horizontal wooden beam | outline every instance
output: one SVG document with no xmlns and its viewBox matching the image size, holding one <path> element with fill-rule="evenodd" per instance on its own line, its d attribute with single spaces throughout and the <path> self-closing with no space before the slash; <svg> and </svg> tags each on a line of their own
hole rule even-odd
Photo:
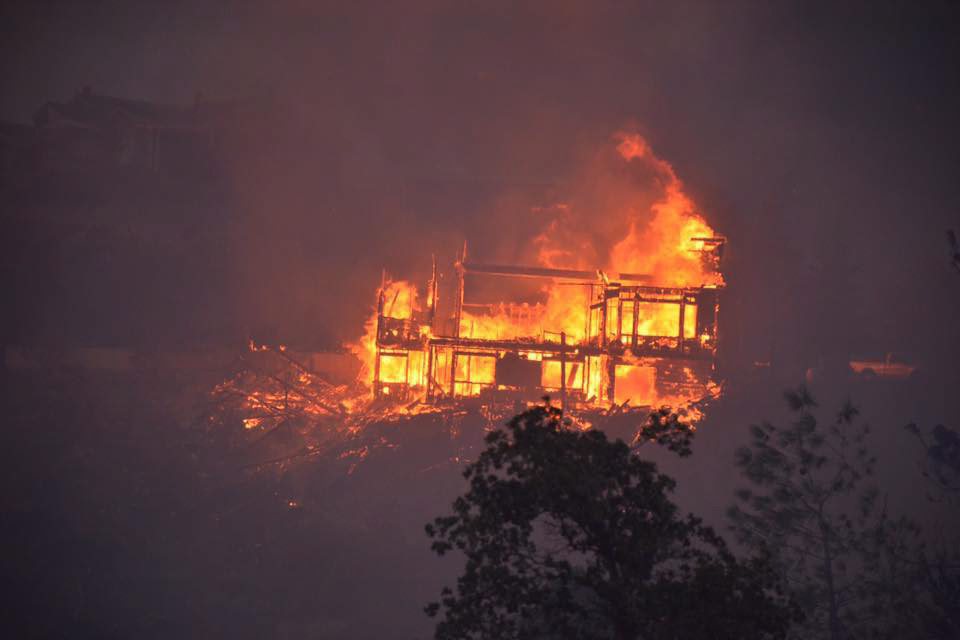
<svg viewBox="0 0 960 640">
<path fill-rule="evenodd" d="M 572 280 L 581 281 L 586 284 L 601 282 L 600 270 L 578 270 L 523 266 L 466 263 L 462 265 L 464 273 L 468 273 L 499 276 Z M 651 276 L 643 274 L 618 273 L 620 274 L 606 274 L 609 280 L 620 281 L 647 282 L 651 280 Z"/>
</svg>

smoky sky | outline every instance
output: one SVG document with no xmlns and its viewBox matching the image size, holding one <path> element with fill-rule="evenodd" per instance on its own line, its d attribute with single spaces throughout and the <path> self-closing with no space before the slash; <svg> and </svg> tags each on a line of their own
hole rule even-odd
<svg viewBox="0 0 960 640">
<path fill-rule="evenodd" d="M 651 454 L 678 482 L 680 504 L 718 525 L 739 481 L 730 464 L 750 422 L 785 420 L 780 390 L 810 378 L 824 416 L 850 397 L 877 428 L 878 452 L 890 503 L 924 511 L 917 450 L 900 426 L 958 425 L 960 276 L 951 265 L 945 230 L 960 229 L 960 2 L 567 2 L 77 1 L 16 0 L 0 4 L 0 268 L 10 292 L 0 342 L 17 346 L 118 347 L 138 352 L 245 348 L 248 337 L 318 351 L 358 339 L 383 272 L 422 283 L 429 276 L 432 254 L 446 269 L 466 240 L 472 260 L 533 265 L 538 216 L 562 203 L 604 202 L 606 176 L 591 172 L 596 158 L 614 155 L 617 131 L 638 132 L 673 170 L 711 228 L 726 236 L 718 369 L 725 393 L 708 411 L 690 459 Z M 429 425 L 399 431 L 427 444 L 376 451 L 350 478 L 329 477 L 325 464 L 306 464 L 272 481 L 227 466 L 284 455 L 295 441 L 268 442 L 269 450 L 230 446 L 199 462 L 181 407 L 180 375 L 164 372 L 101 379 L 64 370 L 51 377 L 5 372 L 5 499 L 14 505 L 0 528 L 19 542 L 7 556 L 22 599 L 7 603 L 20 618 L 84 628 L 75 616 L 84 607 L 104 636 L 142 637 L 295 635 L 296 622 L 312 637 L 413 637 L 427 628 L 421 607 L 452 579 L 429 556 L 422 523 L 446 511 L 462 480 L 459 469 L 434 474 L 434 449 L 449 457 L 452 436 Z M 39 178 L 21 192 L 6 179 L 8 122 L 28 124 L 44 102 L 68 102 L 83 86 L 100 95 L 189 106 L 197 99 L 235 102 L 244 114 L 225 143 L 224 167 L 211 183 L 109 169 L 83 199 L 69 198 L 86 174 Z M 919 367 L 912 380 L 853 380 L 849 358 L 882 359 L 888 353 Z M 578 215 L 587 236 L 607 227 Z M 305 498 L 305 509 L 289 509 L 287 498 Z"/>
<path fill-rule="evenodd" d="M 431 252 L 447 260 L 466 239 L 473 254 L 491 260 L 523 260 L 530 240 L 520 212 L 557 203 L 582 164 L 624 127 L 637 131 L 671 164 L 711 226 L 731 238 L 727 270 L 731 297 L 742 309 L 726 315 L 738 343 L 778 326 L 779 346 L 750 341 L 751 354 L 816 344 L 814 351 L 899 352 L 932 362 L 958 346 L 958 283 L 949 266 L 944 231 L 960 225 L 958 25 L 956 3 L 723 3 L 541 2 L 287 3 L 20 2 L 5 7 L 0 118 L 24 122 L 46 100 L 65 100 L 84 85 L 101 94 L 187 105 L 198 96 L 265 105 L 239 142 L 230 172 L 238 312 L 281 326 L 294 315 L 342 340 L 355 334 L 383 267 L 401 277 L 425 276 Z"/>
</svg>

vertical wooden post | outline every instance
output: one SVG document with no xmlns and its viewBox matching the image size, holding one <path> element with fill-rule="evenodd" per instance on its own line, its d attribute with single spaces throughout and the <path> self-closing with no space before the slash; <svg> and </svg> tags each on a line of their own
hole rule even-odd
<svg viewBox="0 0 960 640">
<path fill-rule="evenodd" d="M 617 300 L 617 318 L 616 337 L 617 341 L 620 341 L 622 337 L 623 321 L 623 302 L 622 297 L 618 295 Z"/>
<path fill-rule="evenodd" d="M 377 312 L 375 328 L 375 353 L 373 381 L 374 393 L 374 397 L 380 397 L 381 393 L 380 370 L 380 329 L 383 311 L 384 301 L 384 290 L 382 285 L 378 293 Z"/>
<path fill-rule="evenodd" d="M 682 291 L 679 306 L 679 320 L 678 324 L 679 328 L 678 343 L 678 351 L 682 354 L 684 350 L 684 337 L 685 309 L 686 293 Z"/>
<path fill-rule="evenodd" d="M 714 351 L 716 352 L 719 346 L 719 307 L 720 309 L 719 295 L 715 294 L 713 326 L 713 339 Z M 775 330 L 770 333 L 777 335 Z"/>
<path fill-rule="evenodd" d="M 600 324 L 599 328 L 600 334 L 600 346 L 605 347 L 607 343 L 607 319 L 609 305 L 609 301 L 607 297 L 607 288 L 604 284 L 601 289 L 602 302 L 601 309 Z"/>
<path fill-rule="evenodd" d="M 464 243 L 463 251 L 460 258 L 455 265 L 457 273 L 457 296 L 455 302 L 455 325 L 453 329 L 454 338 L 459 338 L 461 326 L 464 298 L 464 283 L 465 275 L 464 264 L 466 257 L 466 243 Z"/>
<path fill-rule="evenodd" d="M 608 378 L 607 395 L 608 400 L 612 405 L 615 401 L 616 371 L 616 358 L 609 355 L 605 356 L 607 365 L 606 370 Z"/>
<path fill-rule="evenodd" d="M 592 310 L 594 290 L 594 286 L 592 283 L 588 285 L 589 287 L 588 296 L 586 302 L 586 308 L 585 331 L 584 335 L 587 342 L 589 342 L 591 338 L 592 320 Z"/>
<path fill-rule="evenodd" d="M 451 351 L 451 366 L 450 389 L 450 395 L 451 399 L 455 397 L 456 374 L 457 352 L 455 347 Z"/>
<path fill-rule="evenodd" d="M 460 327 L 462 320 L 462 315 L 464 296 L 464 279 L 465 275 L 464 268 L 467 252 L 466 240 L 463 246 L 462 252 L 455 266 L 458 277 L 454 319 L 453 335 L 457 340 L 460 336 Z M 456 345 L 454 345 L 451 356 L 451 370 L 450 385 L 451 399 L 455 396 L 456 365 L 457 361 Z"/>
<path fill-rule="evenodd" d="M 561 367 L 561 406 L 563 411 L 567 410 L 566 389 L 566 339 L 565 332 L 561 331 L 560 335 L 561 339 L 560 365 Z"/>
<path fill-rule="evenodd" d="M 426 388 L 426 393 L 425 398 L 428 403 L 432 402 L 433 398 L 433 376 L 434 354 L 434 347 L 428 343 L 426 353 L 428 360 L 427 365 Z"/>
<path fill-rule="evenodd" d="M 438 284 L 437 263 L 436 256 L 432 255 L 432 273 L 428 291 L 429 301 L 429 309 L 428 320 L 432 333 L 434 326 L 434 322 L 438 301 Z"/>
</svg>

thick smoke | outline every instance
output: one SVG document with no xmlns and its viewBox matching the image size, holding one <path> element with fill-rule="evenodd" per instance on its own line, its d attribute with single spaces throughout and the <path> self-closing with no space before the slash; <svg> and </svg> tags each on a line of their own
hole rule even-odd
<svg viewBox="0 0 960 640">
<path fill-rule="evenodd" d="M 22 165 L 6 143 L 46 100 L 64 101 L 86 84 L 101 95 L 190 106 L 197 96 L 239 104 L 243 116 L 228 138 L 221 184 L 196 190 L 171 181 L 148 193 L 124 176 L 109 179 L 106 197 L 57 200 L 41 180 L 38 200 L 10 196 L 3 201 L 2 267 L 11 290 L 6 342 L 202 350 L 225 335 L 241 349 L 248 339 L 319 350 L 358 340 L 383 271 L 422 284 L 428 277 L 432 252 L 447 266 L 464 243 L 476 261 L 628 270 L 623 264 L 691 234 L 657 235 L 657 216 L 699 220 L 728 237 L 721 316 L 722 375 L 732 382 L 697 436 L 696 453 L 686 463 L 662 456 L 683 505 L 718 525 L 738 483 L 730 463 L 749 422 L 785 420 L 779 394 L 810 371 L 824 414 L 849 395 L 874 425 L 892 502 L 921 508 L 915 461 L 899 425 L 957 424 L 960 294 L 944 241 L 945 228 L 960 230 L 957 3 L 323 2 L 218 3 L 94 0 L 2 4 L 0 67 L 0 182 Z M 429 624 L 421 609 L 447 579 L 428 552 L 421 525 L 444 511 L 462 487 L 458 468 L 437 475 L 432 451 L 449 451 L 451 426 L 425 421 L 402 432 L 425 445 L 374 452 L 353 476 L 315 464 L 268 483 L 243 468 L 264 450 L 204 446 L 187 427 L 178 375 L 145 371 L 143 376 L 8 372 L 2 406 L 7 423 L 4 531 L 11 582 L 23 587 L 7 608 L 22 619 L 25 635 L 123 637 L 426 637 Z M 86 240 L 104 224 L 147 217 L 175 240 L 172 255 L 125 239 L 108 249 Z M 851 355 L 881 359 L 890 352 L 920 368 L 915 381 L 851 381 L 845 365 Z M 613 134 L 625 126 L 644 140 L 624 157 Z M 197 251 L 193 228 L 216 230 L 217 251 Z M 643 273 L 677 272 L 673 263 L 646 260 L 629 268 Z M 287 452 L 291 431 L 281 428 L 260 445 Z M 210 334 L 198 330 L 196 309 L 212 317 Z M 159 338 L 176 323 L 176 345 Z"/>
<path fill-rule="evenodd" d="M 291 343 L 330 345 L 355 338 L 383 269 L 422 282 L 433 251 L 448 262 L 465 239 L 473 255 L 489 261 L 532 263 L 538 251 L 530 245 L 562 204 L 577 205 L 589 243 L 576 251 L 586 264 L 602 266 L 612 238 L 623 236 L 605 212 L 625 201 L 616 193 L 626 178 L 597 169 L 581 203 L 570 197 L 571 186 L 611 133 L 632 120 L 659 157 L 668 159 L 713 227 L 730 237 L 728 279 L 756 309 L 739 329 L 728 312 L 728 329 L 746 336 L 744 360 L 764 359 L 772 349 L 802 369 L 827 351 L 875 354 L 893 350 L 936 367 L 945 346 L 957 347 L 953 275 L 943 261 L 945 228 L 956 227 L 956 188 L 948 168 L 955 165 L 957 85 L 951 74 L 958 47 L 946 30 L 956 19 L 948 5 L 927 5 L 914 11 L 854 3 L 837 10 L 790 4 L 744 3 L 732 9 L 708 4 L 534 3 L 509 11 L 494 5 L 365 3 L 351 7 L 295 2 L 235 5 L 229 10 L 210 5 L 105 2 L 51 9 L 20 3 L 3 23 L 19 27 L 5 40 L 0 103 L 5 119 L 27 121 L 42 101 L 65 98 L 85 84 L 104 94 L 186 104 L 198 93 L 258 107 L 232 157 L 231 252 L 230 316 L 245 324 L 236 333 L 263 332 Z M 898 329 L 911 324 L 927 328 L 922 334 Z M 809 309 L 817 312 L 802 322 L 790 320 Z M 546 214 L 538 218 L 525 214 L 537 206 Z M 764 337 L 782 331 L 774 346 Z M 652 200 L 634 206 L 648 213 Z M 640 172 L 637 162 L 620 172 Z"/>
<path fill-rule="evenodd" d="M 535 239 L 541 263 L 546 266 L 583 269 L 600 268 L 613 272 L 649 275 L 655 283 L 666 285 L 693 285 L 719 282 L 718 276 L 704 272 L 695 250 L 703 245 L 696 238 L 712 237 L 714 233 L 701 216 L 670 163 L 656 156 L 643 136 L 633 132 L 619 132 L 604 144 L 570 186 L 570 200 L 550 207 L 534 209 L 547 220 L 545 229 Z"/>
</svg>

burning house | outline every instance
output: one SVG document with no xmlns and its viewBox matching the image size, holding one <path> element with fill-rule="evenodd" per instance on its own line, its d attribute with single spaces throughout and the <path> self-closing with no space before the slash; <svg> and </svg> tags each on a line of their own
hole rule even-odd
<svg viewBox="0 0 960 640">
<path fill-rule="evenodd" d="M 379 291 L 373 329 L 374 339 L 370 382 L 375 397 L 406 402 L 417 399 L 434 406 L 473 398 L 494 406 L 537 401 L 546 394 L 560 400 L 563 407 L 583 411 L 613 406 L 648 406 L 690 403 L 711 394 L 716 367 L 721 281 L 718 277 L 725 238 L 712 236 L 689 238 L 687 249 L 710 277 L 681 286 L 660 282 L 650 274 L 483 264 L 469 260 L 466 245 L 456 261 L 446 295 L 441 294 L 443 276 L 435 266 L 423 293 L 407 282 L 384 282 Z M 514 283 L 533 284 L 543 300 L 533 303 L 508 300 L 476 300 L 469 285 L 485 280 L 499 281 L 487 290 L 503 292 L 518 291 Z"/>
<path fill-rule="evenodd" d="M 615 155 L 605 156 L 592 185 L 604 184 L 601 198 L 593 190 L 588 197 L 537 209 L 542 231 L 528 245 L 535 249 L 535 267 L 475 262 L 464 244 L 451 269 L 441 272 L 434 258 L 432 275 L 424 287 L 383 278 L 365 336 L 354 351 L 364 363 L 365 383 L 375 401 L 442 406 L 467 403 L 509 409 L 549 396 L 567 409 L 580 413 L 632 407 L 688 407 L 718 392 L 717 371 L 720 298 L 725 284 L 720 267 L 725 241 L 702 218 L 669 164 L 655 156 L 642 136 L 620 133 Z M 613 174 L 619 182 L 605 180 Z"/>
<path fill-rule="evenodd" d="M 618 182 L 589 180 L 604 187 L 601 200 L 585 197 L 533 209 L 538 234 L 522 237 L 530 265 L 491 264 L 475 260 L 464 245 L 448 268 L 434 259 L 428 280 L 421 286 L 383 276 L 362 336 L 342 357 L 360 360 L 356 380 L 339 382 L 308 364 L 299 352 L 252 343 L 243 371 L 216 388 L 218 397 L 237 400 L 247 429 L 268 429 L 292 418 L 306 418 L 304 424 L 323 423 L 338 432 L 360 433 L 368 425 L 417 413 L 478 410 L 492 423 L 548 396 L 587 427 L 628 411 L 670 406 L 692 423 L 700 417 L 699 404 L 721 391 L 717 372 L 721 294 L 725 286 L 721 265 L 726 239 L 715 232 L 698 212 L 669 164 L 655 156 L 639 135 L 622 134 L 613 154 L 606 148 L 598 171 L 617 172 Z M 636 415 L 624 426 L 636 429 Z"/>
</svg>

